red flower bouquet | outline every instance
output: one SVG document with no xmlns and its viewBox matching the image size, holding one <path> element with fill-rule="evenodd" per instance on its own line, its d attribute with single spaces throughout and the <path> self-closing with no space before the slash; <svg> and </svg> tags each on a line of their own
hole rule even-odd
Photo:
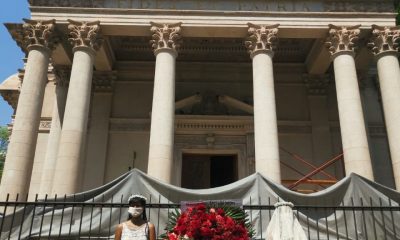
<svg viewBox="0 0 400 240">
<path fill-rule="evenodd" d="M 167 227 L 167 231 L 162 237 L 166 240 L 180 240 L 182 239 L 195 240 L 249 240 L 253 233 L 250 225 L 246 220 L 246 214 L 240 207 L 231 206 L 216 208 L 210 207 L 203 203 L 198 204 L 190 207 L 185 211 L 180 214 L 178 211 L 171 215 Z"/>
</svg>

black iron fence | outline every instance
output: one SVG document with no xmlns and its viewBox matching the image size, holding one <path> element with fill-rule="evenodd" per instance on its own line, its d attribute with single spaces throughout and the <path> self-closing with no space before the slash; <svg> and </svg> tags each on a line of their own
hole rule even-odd
<svg viewBox="0 0 400 240">
<path fill-rule="evenodd" d="M 124 197 L 112 197 L 110 202 L 99 201 L 99 199 L 94 199 L 83 201 L 79 199 L 69 200 L 65 197 L 61 198 L 46 198 L 41 200 L 37 198 L 33 201 L 17 199 L 0 202 L 0 239 L 113 239 L 114 230 L 117 224 L 126 220 L 128 205 L 123 201 Z M 397 202 L 387 199 L 351 199 L 347 204 L 341 203 L 336 206 L 320 205 L 316 206 L 306 205 L 294 205 L 293 210 L 294 215 L 302 227 L 308 239 L 400 239 L 400 208 Z M 267 229 L 275 210 L 273 199 L 265 199 L 266 205 L 253 204 L 251 198 L 243 207 L 255 229 L 256 233 L 255 239 L 266 239 Z M 163 203 L 158 199 L 149 199 L 146 209 L 148 220 L 156 226 L 156 232 L 157 236 L 164 233 L 165 221 L 174 209 L 180 208 L 180 204 L 172 203 Z M 262 202 L 258 199 L 254 202 Z"/>
</svg>

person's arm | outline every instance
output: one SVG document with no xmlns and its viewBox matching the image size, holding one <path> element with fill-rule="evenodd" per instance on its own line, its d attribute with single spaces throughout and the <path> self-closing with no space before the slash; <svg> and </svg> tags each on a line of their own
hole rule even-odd
<svg viewBox="0 0 400 240">
<path fill-rule="evenodd" d="M 119 224 L 116 229 L 115 232 L 115 238 L 113 239 L 117 240 L 121 240 L 122 230 L 123 226 L 122 228 L 122 224 Z"/>
<path fill-rule="evenodd" d="M 150 223 L 149 224 L 149 240 L 156 240 L 155 228 L 154 224 Z"/>
</svg>

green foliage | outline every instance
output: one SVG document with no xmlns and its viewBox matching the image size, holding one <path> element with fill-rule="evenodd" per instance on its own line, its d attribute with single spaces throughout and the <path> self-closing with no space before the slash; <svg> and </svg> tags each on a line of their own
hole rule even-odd
<svg viewBox="0 0 400 240">
<path fill-rule="evenodd" d="M 238 222 L 242 221 L 243 222 L 244 221 L 245 226 L 249 232 L 249 236 L 252 237 L 255 235 L 255 230 L 254 232 L 253 226 L 250 221 L 248 214 L 241 208 L 236 206 L 228 205 L 227 206 L 223 206 L 222 208 L 225 212 L 225 215 L 230 217 L 236 221 Z"/>
<path fill-rule="evenodd" d="M 179 217 L 180 217 L 181 213 L 179 209 L 173 209 L 172 211 L 168 213 L 168 221 L 166 225 L 165 230 L 167 230 L 167 232 L 173 232 L 173 230 Z M 167 235 L 168 234 L 164 233 L 160 235 L 160 238 L 165 239 L 167 239 Z"/>
<path fill-rule="evenodd" d="M 9 135 L 9 134 L 8 130 L 6 126 L 0 126 L 0 150 L 6 150 L 7 148 L 8 141 Z"/>
<path fill-rule="evenodd" d="M 9 133 L 7 127 L 3 126 L 0 126 L 0 179 L 1 177 L 4 165 L 5 158 L 8 144 Z"/>
</svg>

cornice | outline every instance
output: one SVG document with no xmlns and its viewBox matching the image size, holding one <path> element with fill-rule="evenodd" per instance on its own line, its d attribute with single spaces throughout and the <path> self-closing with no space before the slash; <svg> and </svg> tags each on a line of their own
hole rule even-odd
<svg viewBox="0 0 400 240">
<path fill-rule="evenodd" d="M 197 10 L 181 10 L 159 9 L 130 9 L 108 8 L 89 8 L 67 7 L 58 7 L 30 6 L 31 11 L 33 14 L 60 13 L 91 13 L 106 14 L 129 15 L 135 14 L 136 15 L 146 15 L 150 14 L 159 15 L 172 15 L 176 16 L 179 11 L 179 15 L 186 16 L 192 15 L 195 16 L 216 16 L 220 15 L 229 16 L 247 16 L 250 14 L 253 16 L 265 16 L 267 12 L 269 17 L 275 17 L 288 16 L 299 17 L 329 17 L 333 16 L 340 17 L 360 17 L 360 15 L 368 17 L 386 17 L 388 18 L 398 16 L 394 11 L 380 12 L 362 12 L 358 11 L 350 12 L 312 12 L 314 11 L 306 12 L 294 12 L 272 11 L 221 11 L 215 10 L 211 11 Z"/>
<path fill-rule="evenodd" d="M 83 0 L 29 0 L 31 7 L 38 6 L 64 8 L 62 7 L 85 8 L 94 8 L 98 9 L 107 8 L 116 9 L 120 8 L 127 9 L 175 9 L 179 11 L 186 10 L 211 11 L 262 11 L 281 11 L 304 12 L 316 11 L 319 12 L 352 12 L 356 11 L 371 12 L 389 12 L 394 11 L 393 1 L 387 0 L 363 0 L 353 1 L 349 0 L 345 2 L 338 0 L 318 0 L 298 1 L 298 4 L 294 5 L 290 2 L 285 2 L 279 1 L 281 4 L 277 4 L 278 0 L 264 1 L 260 2 L 248 0 L 239 0 L 231 1 L 229 5 L 224 1 L 211 4 L 205 1 L 202 3 L 195 0 L 180 0 L 160 2 L 156 0 L 126 0 L 122 1 L 100 0 L 93 0 L 89 1 Z"/>
<path fill-rule="evenodd" d="M 181 22 L 185 28 L 184 33 L 184 37 L 244 37 L 247 29 L 247 22 L 249 22 L 249 16 L 254 24 L 271 25 L 271 24 L 280 23 L 279 38 L 322 38 L 326 35 L 327 29 L 327 25 L 331 23 L 339 25 L 354 22 L 361 24 L 361 29 L 370 29 L 372 24 L 376 24 L 384 26 L 395 26 L 395 14 L 391 13 L 361 13 L 357 12 L 351 13 L 314 13 L 310 12 L 304 13 L 272 12 L 232 12 L 214 11 L 210 12 L 198 11 L 183 11 L 153 10 L 129 9 L 113 9 L 109 10 L 105 9 L 55 8 L 45 8 L 35 11 L 35 6 L 32 9 L 32 18 L 39 19 L 44 19 L 55 18 L 57 22 L 63 29 L 67 23 L 67 16 L 73 15 L 75 21 L 92 21 L 95 19 L 101 19 L 102 27 L 102 34 L 110 36 L 149 36 L 149 30 L 150 22 L 164 22 L 168 23 Z M 307 29 L 307 31 L 297 31 L 300 29 Z"/>
</svg>

